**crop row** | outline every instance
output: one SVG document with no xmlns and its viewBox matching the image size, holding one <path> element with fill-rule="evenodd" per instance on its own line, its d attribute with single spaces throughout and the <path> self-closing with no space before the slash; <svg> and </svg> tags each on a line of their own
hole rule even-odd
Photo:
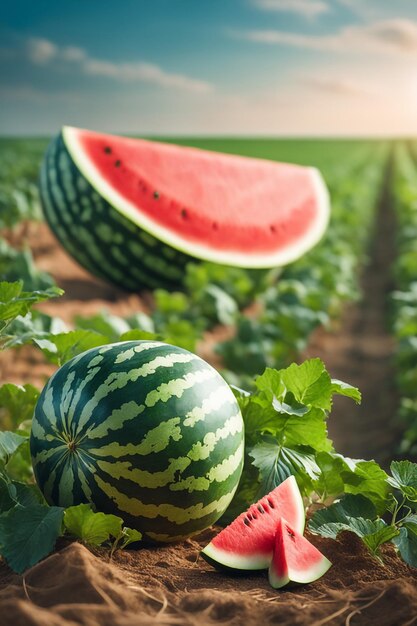
<svg viewBox="0 0 417 626">
<path fill-rule="evenodd" d="M 417 185 L 416 166 L 414 160 L 414 155 L 406 144 L 402 143 L 396 147 L 396 164 L 393 190 L 394 194 L 397 219 L 397 248 L 398 254 L 394 269 L 394 276 L 397 289 L 393 294 L 393 329 L 397 344 L 396 358 L 397 370 L 397 385 L 400 395 L 400 417 L 406 422 L 406 429 L 402 445 L 402 451 L 416 457 L 417 451 L 417 310 Z"/>
</svg>

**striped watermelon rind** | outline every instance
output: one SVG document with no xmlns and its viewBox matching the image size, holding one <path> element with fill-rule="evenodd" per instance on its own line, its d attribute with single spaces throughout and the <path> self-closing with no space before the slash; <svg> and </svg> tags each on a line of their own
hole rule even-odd
<svg viewBox="0 0 417 626">
<path fill-rule="evenodd" d="M 136 291 L 138 287 L 153 288 L 157 285 L 172 290 L 181 283 L 186 263 L 190 260 L 189 256 L 163 244 L 149 233 L 141 229 L 124 215 L 113 208 L 95 189 L 77 167 L 65 144 L 63 135 L 59 134 L 50 144 L 42 165 L 40 179 L 40 191 L 44 215 L 50 227 L 62 245 L 73 258 L 88 271 L 104 280 L 108 280 L 131 291 Z"/>
<path fill-rule="evenodd" d="M 131 140 L 65 126 L 49 146 L 41 171 L 40 193 L 46 219 L 63 246 L 82 266 L 99 277 L 132 291 L 142 288 L 164 287 L 173 290 L 183 283 L 185 263 L 200 259 L 236 267 L 267 268 L 281 266 L 296 260 L 318 242 L 327 228 L 330 211 L 328 192 L 320 173 L 315 168 L 275 163 L 265 160 L 217 153 L 141 140 Z M 102 162 L 103 152 L 110 155 Z"/>
<path fill-rule="evenodd" d="M 174 541 L 184 539 L 210 526 L 224 513 L 236 490 L 243 466 L 244 437 L 243 420 L 233 393 L 215 369 L 197 356 L 183 349 L 159 342 L 131 341 L 94 348 L 68 361 L 51 377 L 38 400 L 33 420 L 30 445 L 35 477 L 48 503 L 65 507 L 89 501 L 96 510 L 119 515 L 128 525 L 141 531 L 146 538 L 156 541 Z"/>
</svg>

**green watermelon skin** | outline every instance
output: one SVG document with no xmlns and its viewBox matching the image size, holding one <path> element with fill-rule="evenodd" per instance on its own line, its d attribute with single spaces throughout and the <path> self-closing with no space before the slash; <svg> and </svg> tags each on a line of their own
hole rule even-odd
<svg viewBox="0 0 417 626">
<path fill-rule="evenodd" d="M 215 369 L 191 352 L 159 342 L 129 341 L 91 349 L 67 362 L 49 380 L 38 401 L 33 420 L 30 445 L 35 478 L 48 503 L 64 507 L 89 502 L 98 510 L 119 515 L 128 526 L 139 529 L 150 541 L 179 541 L 210 526 L 223 514 L 235 493 L 243 467 L 244 431 L 241 413 L 231 390 Z"/>
<path fill-rule="evenodd" d="M 202 260 L 243 268 L 264 269 L 282 266 L 297 259 L 319 241 L 327 227 L 330 211 L 328 192 L 320 173 L 314 168 L 230 155 L 142 140 L 133 140 L 65 126 L 50 145 L 43 163 L 40 180 L 40 194 L 46 219 L 65 249 L 91 273 L 130 291 L 160 287 L 174 290 L 183 284 L 186 263 Z"/>
<path fill-rule="evenodd" d="M 66 146 L 61 132 L 50 144 L 42 164 L 40 178 L 40 195 L 45 218 L 53 232 L 67 252 L 82 266 L 96 276 L 128 291 L 134 292 L 144 288 L 153 289 L 160 286 L 172 291 L 180 286 L 184 276 L 186 263 L 196 259 L 165 244 L 141 228 L 112 207 L 93 187 L 76 166 Z"/>
</svg>

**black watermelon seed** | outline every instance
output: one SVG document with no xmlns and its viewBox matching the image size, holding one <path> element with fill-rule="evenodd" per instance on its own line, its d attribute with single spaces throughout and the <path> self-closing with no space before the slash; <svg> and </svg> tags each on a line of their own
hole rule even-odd
<svg viewBox="0 0 417 626">
<path fill-rule="evenodd" d="M 266 513 L 265 512 L 261 504 L 258 504 L 257 507 L 258 511 L 262 514 Z"/>
<path fill-rule="evenodd" d="M 271 498 L 268 498 L 268 502 L 271 508 L 275 508 L 274 505 L 274 504 Z"/>
<path fill-rule="evenodd" d="M 250 526 L 250 522 L 247 518 L 243 518 L 245 519 L 243 520 L 245 525 Z"/>
<path fill-rule="evenodd" d="M 158 191 L 154 191 L 153 194 L 154 199 L 159 199 L 160 196 Z"/>
<path fill-rule="evenodd" d="M 286 529 L 288 534 L 291 539 L 295 541 L 295 534 L 291 529 L 287 527 Z"/>
<path fill-rule="evenodd" d="M 181 216 L 183 219 L 187 219 L 188 217 L 188 213 L 186 209 L 182 209 L 181 212 Z"/>
<path fill-rule="evenodd" d="M 104 149 L 104 151 L 106 154 L 110 154 L 112 153 L 112 149 L 108 146 L 107 145 Z"/>
<path fill-rule="evenodd" d="M 121 162 L 120 160 L 116 160 L 114 165 L 116 166 L 114 167 L 120 167 L 121 163 Z"/>
</svg>

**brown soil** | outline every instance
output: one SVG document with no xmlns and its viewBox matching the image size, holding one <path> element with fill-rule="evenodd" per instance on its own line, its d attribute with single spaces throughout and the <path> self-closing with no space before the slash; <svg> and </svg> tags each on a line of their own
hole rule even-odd
<svg viewBox="0 0 417 626">
<path fill-rule="evenodd" d="M 389 163 L 380 197 L 370 253 L 362 277 L 361 285 L 363 296 L 361 302 L 347 307 L 335 330 L 329 332 L 320 327 L 314 335 L 305 356 L 321 356 L 332 376 L 356 386 L 362 391 L 362 405 L 355 405 L 347 398 L 336 398 L 329 423 L 329 431 L 337 450 L 343 454 L 355 458 L 373 458 L 386 468 L 395 456 L 403 428 L 396 418 L 399 401 L 395 386 L 395 371 L 394 364 L 395 342 L 389 331 L 389 295 L 394 289 L 391 268 L 396 255 L 395 244 L 395 217 L 390 196 L 391 163 Z"/>
<path fill-rule="evenodd" d="M 345 533 L 338 542 L 316 538 L 312 540 L 335 563 L 323 579 L 309 585 L 274 591 L 269 585 L 265 572 L 236 577 L 215 571 L 199 555 L 199 550 L 214 534 L 208 530 L 200 541 L 188 540 L 185 544 L 119 552 L 110 561 L 108 551 L 101 550 L 94 554 L 78 543 L 64 544 L 61 550 L 27 571 L 24 577 L 12 574 L 5 565 L 0 565 L 0 623 L 4 626 L 112 626 L 161 625 L 208 626 L 214 624 L 257 626 L 267 624 L 320 626 L 325 625 L 368 626 L 410 626 L 417 623 L 417 570 L 412 570 L 399 561 L 392 548 L 388 547 L 383 551 L 384 564 L 370 557 L 356 535 Z"/>
</svg>

